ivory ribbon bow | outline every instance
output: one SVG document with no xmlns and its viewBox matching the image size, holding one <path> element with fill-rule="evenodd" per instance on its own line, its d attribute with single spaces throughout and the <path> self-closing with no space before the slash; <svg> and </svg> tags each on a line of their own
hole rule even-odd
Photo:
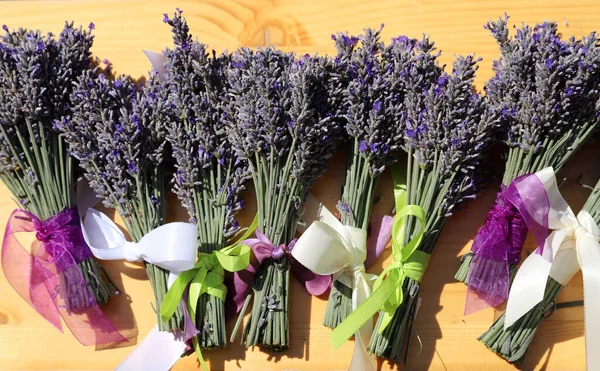
<svg viewBox="0 0 600 371">
<path fill-rule="evenodd" d="M 83 236 L 94 256 L 103 260 L 119 260 L 124 259 L 131 262 L 145 261 L 170 271 L 168 282 L 169 288 L 181 272 L 194 268 L 197 250 L 197 225 L 179 222 L 165 224 L 149 232 L 137 243 L 127 241 L 124 235 L 115 223 L 111 221 L 109 217 L 100 211 L 91 208 L 86 211 L 85 219 L 82 224 Z M 185 337 L 180 333 L 175 334 L 159 331 L 156 326 L 150 333 L 139 345 L 116 369 L 122 371 L 148 369 L 161 371 L 170 369 L 180 357 L 186 348 Z"/>
<path fill-rule="evenodd" d="M 547 237 L 542 252 L 539 248 L 525 260 L 516 275 L 511 288 L 506 309 L 505 328 L 509 327 L 543 300 L 548 276 L 552 278 L 565 287 L 570 280 L 580 269 L 583 273 L 584 289 L 584 303 L 587 369 L 596 371 L 600 369 L 600 319 L 597 314 L 600 310 L 600 272 L 598 268 L 600 264 L 600 229 L 589 213 L 584 210 L 576 216 L 556 189 L 556 194 L 548 196 L 554 200 L 552 209 L 549 215 L 549 227 L 555 230 Z"/>
<path fill-rule="evenodd" d="M 352 309 L 355 310 L 371 294 L 373 282 L 377 279 L 376 275 L 366 273 L 364 263 L 367 256 L 367 231 L 362 229 L 343 225 L 331 212 L 314 197 L 309 195 L 303 216 L 305 222 L 312 220 L 311 224 L 297 241 L 291 253 L 296 260 L 314 273 L 321 275 L 328 275 L 333 274 L 333 281 L 337 279 L 348 287 L 352 287 Z M 359 371 L 375 370 L 374 360 L 369 355 L 365 345 L 373 332 L 373 321 L 368 321 L 355 333 L 355 347 L 353 357 L 349 369 Z"/>
</svg>

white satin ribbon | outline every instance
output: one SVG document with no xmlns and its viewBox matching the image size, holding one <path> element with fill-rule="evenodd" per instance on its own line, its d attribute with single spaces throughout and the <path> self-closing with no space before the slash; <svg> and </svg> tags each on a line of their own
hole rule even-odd
<svg viewBox="0 0 600 371">
<path fill-rule="evenodd" d="M 365 230 L 353 227 L 345 226 L 322 204 L 314 197 L 309 194 L 302 219 L 308 226 L 296 243 L 291 253 L 296 260 L 315 273 L 325 275 L 333 274 L 333 278 L 352 288 L 352 310 L 356 309 L 371 293 L 373 284 L 378 276 L 365 273 L 364 263 L 367 253 L 367 234 Z M 368 321 L 355 335 L 355 347 L 353 357 L 349 369 L 353 371 L 366 371 L 375 370 L 375 361 L 367 352 L 367 342 L 373 331 L 373 321 Z"/>
<path fill-rule="evenodd" d="M 162 82 L 166 81 L 167 76 L 168 72 L 166 68 L 167 58 L 164 54 L 145 50 L 142 50 L 150 61 L 154 69 L 157 73 L 158 78 Z"/>
<path fill-rule="evenodd" d="M 193 268 L 196 260 L 197 250 L 197 226 L 190 223 L 176 222 L 163 225 L 149 232 L 137 243 L 128 241 L 117 225 L 105 214 L 90 207 L 86 212 L 82 227 L 83 236 L 94 256 L 102 260 L 126 260 L 130 262 L 137 262 L 144 261 L 170 271 L 168 285 L 170 286 L 180 273 Z"/>
<path fill-rule="evenodd" d="M 505 321 L 505 328 L 509 327 L 530 310 L 543 300 L 547 279 L 551 277 L 565 287 L 573 276 L 581 269 L 584 283 L 584 305 L 586 348 L 587 370 L 600 371 L 600 319 L 597 314 L 600 310 L 600 242 L 600 229 L 591 216 L 587 211 L 581 211 L 576 217 L 559 193 L 551 195 L 556 202 L 550 206 L 557 207 L 550 214 L 549 224 L 554 231 L 547 237 L 542 256 L 538 250 L 527 258 L 519 269 L 512 284 L 507 305 Z"/>
<path fill-rule="evenodd" d="M 167 371 L 171 369 L 185 351 L 187 347 L 182 334 L 174 335 L 172 332 L 160 331 L 156 325 L 151 331 L 129 356 L 114 370 L 117 371 L 136 371 L 140 370 Z"/>
<path fill-rule="evenodd" d="M 169 288 L 180 273 L 193 268 L 196 260 L 197 250 L 197 225 L 179 222 L 165 224 L 149 232 L 137 243 L 127 241 L 124 235 L 116 224 L 105 214 L 90 207 L 86 212 L 82 227 L 83 236 L 94 256 L 102 260 L 125 260 L 133 262 L 145 261 L 170 271 L 167 284 Z M 182 336 L 167 332 L 159 331 L 156 326 L 136 348 L 116 369 L 120 371 L 146 370 L 167 371 L 172 368 L 186 348 L 185 342 Z"/>
</svg>

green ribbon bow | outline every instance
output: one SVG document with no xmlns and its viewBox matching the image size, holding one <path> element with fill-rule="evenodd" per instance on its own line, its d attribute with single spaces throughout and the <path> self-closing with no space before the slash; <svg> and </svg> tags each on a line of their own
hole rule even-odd
<svg viewBox="0 0 600 371">
<path fill-rule="evenodd" d="M 334 348 L 338 348 L 358 331 L 376 313 L 381 310 L 383 317 L 379 327 L 380 334 L 387 327 L 397 309 L 403 301 L 403 284 L 405 279 L 409 278 L 420 282 L 429 260 L 430 255 L 417 249 L 423 239 L 423 231 L 426 224 L 426 218 L 425 211 L 419 205 L 406 205 L 406 186 L 401 178 L 402 171 L 393 167 L 392 172 L 396 210 L 392 226 L 392 263 L 384 270 L 375 283 L 372 294 L 360 305 L 341 323 L 334 329 L 330 335 Z M 422 226 L 420 232 L 405 245 L 401 245 L 405 235 L 405 219 L 409 216 L 415 216 Z"/>
<path fill-rule="evenodd" d="M 230 245 L 219 250 L 214 250 L 211 254 L 199 252 L 197 262 L 192 269 L 181 273 L 171 286 L 166 294 L 160 309 L 160 317 L 165 323 L 170 319 L 176 310 L 187 287 L 189 287 L 188 294 L 187 308 L 192 321 L 196 326 L 196 316 L 198 301 L 201 295 L 205 293 L 216 297 L 224 301 L 227 293 L 227 288 L 224 283 L 224 271 L 235 272 L 243 270 L 250 264 L 251 248 L 243 243 L 254 231 L 258 225 L 258 215 L 256 215 L 252 223 L 243 235 Z M 197 338 L 193 337 L 192 341 L 199 360 L 203 368 L 207 370 Z"/>
</svg>

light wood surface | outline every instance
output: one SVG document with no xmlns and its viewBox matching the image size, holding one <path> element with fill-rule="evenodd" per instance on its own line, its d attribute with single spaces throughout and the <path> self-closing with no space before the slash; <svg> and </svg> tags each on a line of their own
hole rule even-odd
<svg viewBox="0 0 600 371">
<path fill-rule="evenodd" d="M 161 22 L 163 13 L 172 13 L 177 6 L 183 9 L 193 34 L 217 51 L 232 50 L 240 46 L 274 45 L 300 53 L 334 53 L 331 33 L 346 30 L 356 34 L 366 27 L 377 27 L 384 22 L 384 39 L 403 34 L 415 37 L 427 32 L 443 52 L 442 62 L 450 63 L 455 54 L 475 53 L 484 58 L 477 79 L 479 88 L 491 74 L 491 62 L 499 54 L 495 43 L 481 25 L 507 11 L 513 23 L 556 20 L 565 36 L 587 34 L 600 25 L 600 3 L 593 1 L 534 0 L 530 1 L 432 0 L 349 1 L 333 0 L 274 1 L 128 1 L 1 2 L 0 23 L 57 32 L 66 19 L 85 25 L 92 21 L 96 24 L 94 54 L 110 60 L 117 72 L 139 77 L 151 68 L 141 50 L 161 50 L 172 43 L 169 28 Z M 464 317 L 465 286 L 454 282 L 453 276 L 459 264 L 458 256 L 468 251 L 473 237 L 492 203 L 498 186 L 497 181 L 450 220 L 436 248 L 422 286 L 423 306 L 417 319 L 416 330 L 423 345 L 414 340 L 409 365 L 400 369 L 413 370 L 497 371 L 514 369 L 475 340 L 492 322 L 497 313 L 490 309 Z M 141 265 L 120 262 L 101 262 L 124 292 L 107 305 L 106 314 L 133 342 L 117 349 L 83 348 L 69 333 L 61 334 L 47 323 L 12 290 L 4 276 L 0 274 L 0 370 L 112 370 L 123 360 L 154 326 L 156 319 L 150 305 L 152 294 Z M 335 352 L 329 340 L 329 330 L 320 325 L 327 298 L 310 298 L 295 281 L 291 288 L 291 349 L 283 353 L 266 353 L 232 344 L 225 351 L 205 352 L 212 370 L 344 370 L 349 363 L 353 345 L 351 341 Z M 585 370 L 582 308 L 560 309 L 542 325 L 522 370 Z M 594 184 L 599 176 L 597 143 L 591 142 L 583 149 L 560 175 L 566 179 L 561 189 L 574 209 L 578 211 L 589 194 L 574 181 L 582 173 L 584 183 Z M 336 204 L 343 179 L 343 156 L 339 155 L 331 162 L 330 171 L 315 185 L 314 193 L 331 208 Z M 376 207 L 377 212 L 388 212 L 392 206 L 391 184 L 387 174 L 378 189 L 384 198 Z M 582 278 L 577 275 L 559 297 L 560 301 L 577 300 L 582 297 Z M 0 186 L 0 229 L 15 206 L 4 186 Z M 176 370 L 198 369 L 195 357 L 188 357 L 174 366 Z M 172 198 L 171 220 L 185 220 L 185 214 Z M 246 223 L 255 210 L 253 195 L 249 193 L 247 211 L 242 217 Z M 379 273 L 389 255 L 388 250 L 372 270 Z M 380 361 L 381 369 L 397 369 L 395 365 Z M 532 252 L 534 245 L 530 237 L 525 250 Z M 495 174 L 503 173 L 500 162 Z"/>
</svg>

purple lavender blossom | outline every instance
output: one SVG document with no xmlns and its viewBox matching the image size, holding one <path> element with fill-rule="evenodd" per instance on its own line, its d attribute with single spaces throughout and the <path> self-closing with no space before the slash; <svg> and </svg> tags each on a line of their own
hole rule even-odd
<svg viewBox="0 0 600 371">
<path fill-rule="evenodd" d="M 549 151 L 555 154 L 543 165 L 558 169 L 585 140 L 590 132 L 587 128 L 596 124 L 597 103 L 600 98 L 598 87 L 600 75 L 598 36 L 594 33 L 580 39 L 562 40 L 555 22 L 545 22 L 534 27 L 524 25 L 518 29 L 514 38 L 508 35 L 508 15 L 484 26 L 490 31 L 500 46 L 501 56 L 493 65 L 495 76 L 486 83 L 485 90 L 492 104 L 498 112 L 502 112 L 502 123 L 509 147 L 517 147 L 526 153 Z"/>
<path fill-rule="evenodd" d="M 224 108 L 227 103 L 227 80 L 225 74 L 229 64 L 229 56 L 209 56 L 206 52 L 206 46 L 192 40 L 186 21 L 178 10 L 174 17 L 166 22 L 172 27 L 176 48 L 166 51 L 168 76 L 166 86 L 169 93 L 168 101 L 172 110 L 172 119 L 168 127 L 167 139 L 171 145 L 175 162 L 174 190 L 191 217 L 202 223 L 218 223 L 209 216 L 222 212 L 224 216 L 221 228 L 211 228 L 216 234 L 203 236 L 201 231 L 201 250 L 208 252 L 215 248 L 221 248 L 226 239 L 234 235 L 240 227 L 234 216 L 242 209 L 243 203 L 241 198 L 245 188 L 245 182 L 250 178 L 247 163 L 237 156 L 230 143 L 224 123 Z M 211 210 L 207 210 L 196 202 L 205 198 Z"/>
</svg>

